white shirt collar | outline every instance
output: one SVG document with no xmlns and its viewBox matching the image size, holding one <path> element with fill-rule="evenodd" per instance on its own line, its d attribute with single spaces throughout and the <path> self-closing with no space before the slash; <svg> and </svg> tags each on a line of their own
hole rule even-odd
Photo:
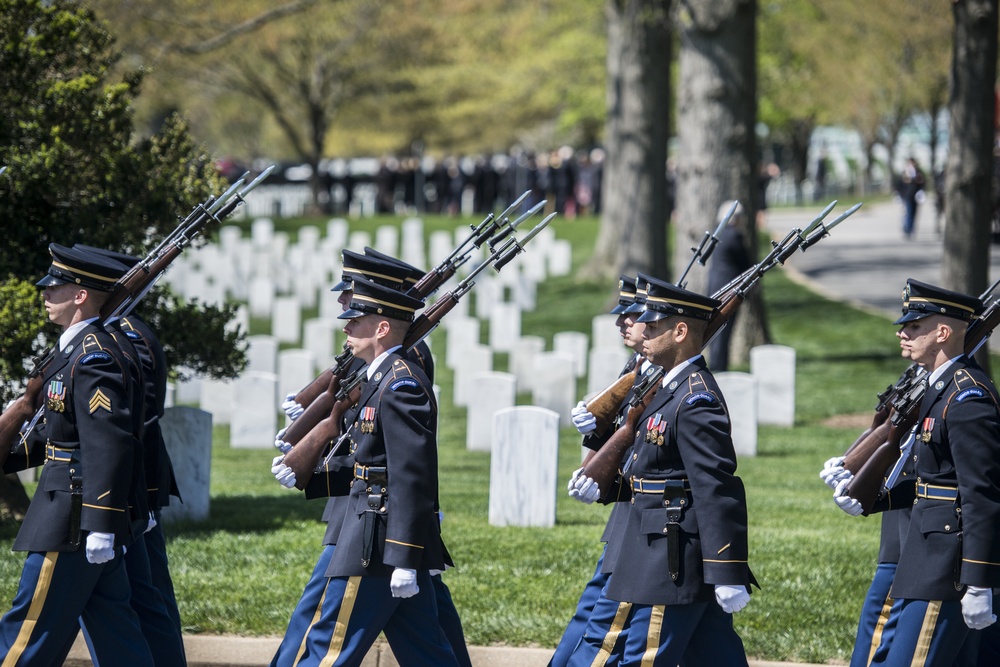
<svg viewBox="0 0 1000 667">
<path fill-rule="evenodd" d="M 667 372 L 661 382 L 661 387 L 665 387 L 674 379 L 681 374 L 682 371 L 691 364 L 698 360 L 702 356 L 700 353 L 682 362 Z"/>
<path fill-rule="evenodd" d="M 962 355 L 957 356 L 948 360 L 930 374 L 928 381 L 928 386 L 933 386 L 933 384 L 943 376 L 950 366 L 954 364 Z"/>
<path fill-rule="evenodd" d="M 94 317 L 76 323 L 65 329 L 58 339 L 58 347 L 59 351 L 63 351 L 82 329 L 99 318 Z"/>
<path fill-rule="evenodd" d="M 373 376 L 376 370 L 388 356 L 397 350 L 401 349 L 402 345 L 396 345 L 377 356 L 368 367 L 367 372 L 367 378 L 370 380 Z"/>
</svg>

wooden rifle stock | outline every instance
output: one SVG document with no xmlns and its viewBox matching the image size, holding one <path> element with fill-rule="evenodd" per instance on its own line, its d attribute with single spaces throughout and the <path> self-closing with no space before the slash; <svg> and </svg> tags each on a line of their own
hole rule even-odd
<svg viewBox="0 0 1000 667">
<path fill-rule="evenodd" d="M 14 401 L 0 416 L 0 468 L 3 465 L 14 446 L 22 424 L 31 419 L 37 410 L 42 384 L 42 377 L 40 374 L 30 378 L 23 395 Z"/>
<path fill-rule="evenodd" d="M 295 395 L 294 400 L 301 406 L 308 409 L 314 400 L 324 393 L 331 390 L 335 393 L 339 390 L 339 385 L 333 383 L 337 372 L 347 368 L 353 359 L 353 353 L 345 341 L 342 352 L 335 357 L 333 365 L 324 371 Z M 332 402 L 327 407 L 328 411 L 332 406 Z"/>
<path fill-rule="evenodd" d="M 603 435 L 615 420 L 619 410 L 632 387 L 636 377 L 636 371 L 632 371 L 623 375 L 611 385 L 596 395 L 586 403 L 587 410 L 593 414 L 596 420 L 596 427 L 594 433 L 598 436 Z"/>
<path fill-rule="evenodd" d="M 342 434 L 342 419 L 347 410 L 359 400 L 362 384 L 358 381 L 344 397 L 336 400 L 328 416 L 322 420 L 313 428 L 294 446 L 283 456 L 283 463 L 295 473 L 295 487 L 301 490 L 305 489 L 322 457 L 327 450 Z"/>
<path fill-rule="evenodd" d="M 596 482 L 601 493 L 601 499 L 605 500 L 619 473 L 622 459 L 635 440 L 635 433 L 640 417 L 652 400 L 659 385 L 658 381 L 637 403 L 628 410 L 625 420 L 599 450 L 595 452 L 585 461 L 582 474 L 592 479 Z"/>
<path fill-rule="evenodd" d="M 900 457 L 900 442 L 916 422 L 918 415 L 917 406 L 905 413 L 898 413 L 877 430 L 885 429 L 886 437 L 864 462 L 847 487 L 847 494 L 860 502 L 865 515 L 869 514 L 881 494 L 887 472 Z"/>
<path fill-rule="evenodd" d="M 336 365 L 324 373 L 321 377 L 329 375 L 330 380 L 326 389 L 316 399 L 312 401 L 302 414 L 288 426 L 282 438 L 284 442 L 294 446 L 299 442 L 332 411 L 337 401 L 338 393 L 341 389 L 341 384 L 348 379 L 347 373 L 351 364 L 343 363 L 338 366 Z"/>
</svg>

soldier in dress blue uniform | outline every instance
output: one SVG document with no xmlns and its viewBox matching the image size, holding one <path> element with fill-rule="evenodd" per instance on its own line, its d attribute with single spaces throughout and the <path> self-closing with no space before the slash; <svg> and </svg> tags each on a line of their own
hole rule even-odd
<svg viewBox="0 0 1000 667">
<path fill-rule="evenodd" d="M 132 391 L 128 363 L 115 341 L 98 322 L 100 309 L 120 273 L 121 268 L 92 253 L 51 244 L 52 264 L 40 283 L 49 319 L 63 328 L 54 359 L 44 371 L 44 447 L 46 462 L 13 549 L 27 552 L 17 595 L 10 610 L 0 620 L 0 642 L 7 665 L 56 665 L 82 620 L 89 632 L 93 659 L 103 665 L 153 666 L 153 659 L 129 600 L 130 593 L 122 551 L 136 536 L 129 505 L 130 495 L 134 493 L 133 465 L 137 450 L 131 413 Z"/>
<path fill-rule="evenodd" d="M 737 467 L 729 417 L 724 399 L 701 354 L 707 324 L 720 302 L 648 276 L 645 309 L 637 321 L 645 323 L 643 357 L 667 371 L 657 392 L 642 414 L 621 499 L 628 504 L 628 517 L 616 562 L 605 592 L 608 598 L 629 605 L 625 622 L 629 628 L 619 665 L 707 666 L 747 664 L 742 642 L 733 627 L 731 614 L 748 604 L 751 583 L 756 583 L 748 567 L 747 514 L 744 486 L 735 473 Z"/>
<path fill-rule="evenodd" d="M 1000 585 L 1000 458 L 995 450 L 1000 439 L 1000 415 L 996 388 L 983 370 L 964 354 L 966 330 L 983 308 L 978 298 L 910 279 L 903 293 L 903 315 L 896 321 L 901 347 L 911 360 L 927 370 L 927 388 L 919 409 L 913 447 L 916 482 L 910 524 L 904 539 L 890 595 L 900 603 L 895 633 L 886 647 L 881 647 L 873 665 L 950 665 L 971 631 L 986 628 L 997 621 L 992 608 L 992 589 Z M 848 497 L 843 485 L 838 486 L 839 506 L 853 514 L 857 503 Z M 887 508 L 894 507 L 895 499 L 890 496 Z"/>
<path fill-rule="evenodd" d="M 613 603 L 610 615 L 602 612 L 606 600 L 602 594 L 613 567 L 613 559 L 608 559 L 608 549 L 618 546 L 617 532 L 624 527 L 627 511 L 627 506 L 615 503 L 601 538 L 604 545 L 593 575 L 584 588 L 574 613 L 549 663 L 550 667 L 564 667 L 586 634 L 588 638 L 597 638 L 597 646 L 593 650 L 595 655 L 603 644 L 605 636 L 614 628 L 617 633 L 615 644 L 623 644 L 625 629 L 614 627 L 617 603 Z M 627 347 L 633 351 L 618 377 L 634 372 L 637 379 L 648 364 L 641 356 L 642 332 L 644 325 L 637 324 L 632 313 L 637 299 L 637 279 L 623 274 L 618 282 L 618 301 L 610 312 L 617 315 L 616 323 Z M 582 445 L 592 451 L 598 451 L 614 432 L 624 412 L 620 405 L 617 419 L 604 433 L 596 434 L 596 419 L 583 400 L 572 410 L 572 419 L 579 432 L 584 436 Z M 588 487 L 586 495 L 577 488 L 583 470 L 582 466 L 572 474 L 568 487 L 569 496 L 589 504 L 597 499 L 594 486 Z M 621 406 L 626 405 L 627 395 Z"/>
<path fill-rule="evenodd" d="M 349 509 L 350 499 L 344 495 L 329 497 L 345 472 L 349 480 L 353 475 L 354 457 L 349 453 L 334 457 L 326 464 L 324 473 L 314 475 L 306 489 L 307 498 L 330 497 L 322 517 L 328 523 L 323 550 L 290 621 L 282 643 L 272 661 L 272 665 L 292 664 L 306 638 L 312 646 L 329 645 L 332 641 L 331 633 L 335 627 L 335 618 L 325 618 L 336 608 L 323 604 L 328 586 L 333 582 L 325 574 L 336 548 L 342 526 Z M 419 269 L 366 248 L 366 255 L 344 250 L 344 272 L 342 280 L 332 289 L 342 291 L 340 299 L 346 310 L 353 298 L 354 280 L 370 281 L 398 292 L 405 292 L 424 274 Z M 438 620 L 460 664 L 464 667 L 471 666 L 460 619 L 449 592 L 439 573 L 434 573 L 431 579 L 437 600 Z M 421 341 L 404 356 L 415 364 L 426 374 L 433 373 L 433 363 L 428 346 Z M 277 460 L 273 472 L 278 476 L 283 475 L 285 486 L 294 486 L 294 481 Z M 366 365 L 362 359 L 355 357 L 347 375 Z M 353 424 L 356 406 L 345 415 L 345 426 Z M 452 561 L 445 550 L 446 563 L 450 566 Z M 323 656 L 314 654 L 314 659 L 321 660 Z M 324 616 L 316 623 L 317 615 Z"/>
<path fill-rule="evenodd" d="M 186 664 L 179 611 L 169 570 L 162 524 L 160 518 L 162 508 L 168 504 L 170 496 L 180 497 L 172 466 L 159 423 L 165 408 L 167 377 L 167 361 L 162 346 L 150 327 L 138 316 L 130 314 L 112 323 L 114 336 L 134 354 L 141 368 L 142 386 L 141 394 L 143 421 L 141 427 L 143 488 L 142 501 L 150 516 L 141 539 L 129 548 L 125 557 L 132 592 L 131 603 L 140 619 L 144 634 L 158 665 L 178 666 Z M 76 244 L 74 248 L 98 254 L 122 266 L 122 274 L 139 262 L 139 258 L 128 254 Z"/>
<path fill-rule="evenodd" d="M 400 665 L 446 666 L 459 664 L 439 623 L 431 570 L 444 570 L 445 560 L 437 509 L 436 405 L 430 383 L 420 368 L 400 355 L 400 345 L 416 311 L 423 302 L 360 277 L 354 277 L 349 308 L 341 315 L 353 354 L 368 364 L 365 383 L 349 433 L 352 467 L 349 485 L 342 474 L 335 479 L 340 486 L 329 490 L 333 494 L 347 494 L 350 502 L 326 574 L 329 579 L 319 614 L 294 655 L 274 657 L 273 665 L 359 665 L 380 631 L 384 633 Z"/>
</svg>

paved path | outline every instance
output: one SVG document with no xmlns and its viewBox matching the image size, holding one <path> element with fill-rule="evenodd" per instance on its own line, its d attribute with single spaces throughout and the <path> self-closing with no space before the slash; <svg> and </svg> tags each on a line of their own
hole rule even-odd
<svg viewBox="0 0 1000 667">
<path fill-rule="evenodd" d="M 902 206 L 892 202 L 881 202 L 864 206 L 832 230 L 830 235 L 805 252 L 796 253 L 786 264 L 815 290 L 831 298 L 848 302 L 896 317 L 901 310 L 901 293 L 908 277 L 934 284 L 941 284 L 941 265 L 943 253 L 943 237 L 935 231 L 933 204 L 929 202 L 919 208 L 915 234 L 913 240 L 904 240 L 902 232 Z M 806 209 L 780 209 L 770 211 L 767 225 L 773 236 L 780 238 L 793 227 L 805 227 L 823 207 Z M 1000 246 L 993 244 L 991 248 L 991 281 L 1000 276 Z M 826 219 L 827 223 L 857 202 L 844 197 Z"/>
</svg>

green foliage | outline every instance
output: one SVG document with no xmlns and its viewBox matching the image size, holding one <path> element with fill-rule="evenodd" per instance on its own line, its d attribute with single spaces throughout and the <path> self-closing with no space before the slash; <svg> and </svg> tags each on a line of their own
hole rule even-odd
<svg viewBox="0 0 1000 667">
<path fill-rule="evenodd" d="M 176 226 L 178 214 L 186 214 L 194 203 L 222 190 L 222 183 L 207 153 L 193 141 L 184 120 L 177 116 L 168 116 L 155 134 L 138 140 L 133 136 L 132 107 L 142 79 L 141 71 L 127 71 L 117 81 L 111 75 L 120 62 L 112 36 L 88 8 L 69 0 L 0 0 L 0 164 L 8 167 L 0 177 L 0 220 L 4 220 L 0 244 L 0 274 L 28 279 L 43 274 L 49 264 L 48 243 L 84 243 L 143 256 Z M 228 378 L 245 364 L 234 334 L 223 334 L 223 327 L 233 311 L 182 306 L 175 300 L 159 300 L 160 306 L 177 312 L 160 312 L 149 319 L 169 325 L 184 319 L 183 333 L 197 334 L 197 342 L 179 335 L 170 361 Z M 30 297 L 18 290 L 18 297 L 35 305 L 20 308 L 22 323 L 0 328 L 0 365 L 7 381 L 23 377 L 22 361 L 40 329 L 38 292 Z M 15 307 L 13 297 L 3 310 Z"/>
<path fill-rule="evenodd" d="M 32 283 L 11 277 L 5 281 L 0 281 L 0 332 L 4 332 L 0 338 L 0 378 L 21 378 L 25 375 L 21 361 L 41 351 L 37 347 L 38 336 L 47 322 L 47 317 L 39 297 L 38 289 Z M 12 398 L 8 387 L 0 384 L 0 403 Z"/>
</svg>

